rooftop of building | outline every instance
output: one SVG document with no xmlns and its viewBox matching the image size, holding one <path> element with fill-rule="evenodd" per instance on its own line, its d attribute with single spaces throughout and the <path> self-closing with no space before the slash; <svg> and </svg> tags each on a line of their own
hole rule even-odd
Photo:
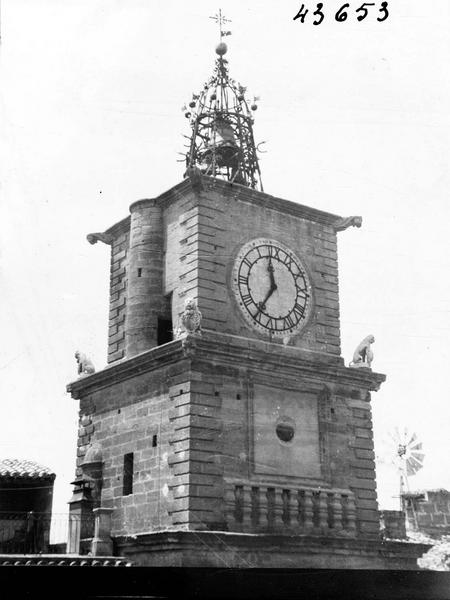
<svg viewBox="0 0 450 600">
<path fill-rule="evenodd" d="M 0 459 L 0 478 L 14 478 L 37 479 L 56 477 L 55 475 L 49 468 L 39 464 L 37 462 L 29 460 L 5 458 L 6 459 Z"/>
</svg>

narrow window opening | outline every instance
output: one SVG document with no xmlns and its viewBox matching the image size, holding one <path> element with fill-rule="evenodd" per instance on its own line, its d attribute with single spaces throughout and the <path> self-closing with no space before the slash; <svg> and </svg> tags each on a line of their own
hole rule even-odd
<svg viewBox="0 0 450 600">
<path fill-rule="evenodd" d="M 138 268 L 137 272 L 137 276 L 140 278 L 142 275 L 142 268 Z"/>
<path fill-rule="evenodd" d="M 123 495 L 129 495 L 133 493 L 133 481 L 134 453 L 128 453 L 124 455 L 123 478 Z"/>
<path fill-rule="evenodd" d="M 240 400 L 241 398 L 240 394 L 237 394 L 236 397 L 237 400 Z"/>
<path fill-rule="evenodd" d="M 154 434 L 152 438 L 152 447 L 157 447 L 157 434 Z"/>
<path fill-rule="evenodd" d="M 215 396 L 219 396 L 219 392 L 217 391 L 215 391 Z"/>
<path fill-rule="evenodd" d="M 172 320 L 164 318 L 158 317 L 157 340 L 158 345 L 165 344 L 172 341 L 173 337 L 173 333 L 172 328 L 173 330 Z"/>
<path fill-rule="evenodd" d="M 121 413 L 121 409 L 119 408 L 117 411 L 118 415 L 119 414 Z"/>
</svg>

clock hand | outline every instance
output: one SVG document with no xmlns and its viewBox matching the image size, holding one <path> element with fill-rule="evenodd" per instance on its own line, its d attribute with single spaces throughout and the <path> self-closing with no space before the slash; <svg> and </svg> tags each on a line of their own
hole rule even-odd
<svg viewBox="0 0 450 600">
<path fill-rule="evenodd" d="M 269 263 L 267 269 L 269 273 L 271 288 L 272 289 L 274 290 L 277 289 L 277 286 L 275 282 L 274 275 L 274 268 L 272 264 L 271 259 L 269 259 Z"/>
<path fill-rule="evenodd" d="M 268 268 L 270 280 L 270 288 L 263 301 L 259 302 L 258 305 L 258 310 L 256 314 L 257 314 L 266 307 L 265 306 L 265 305 L 267 301 L 271 296 L 273 293 L 277 288 L 274 277 L 274 268 L 272 264 L 270 258 L 267 270 Z"/>
</svg>

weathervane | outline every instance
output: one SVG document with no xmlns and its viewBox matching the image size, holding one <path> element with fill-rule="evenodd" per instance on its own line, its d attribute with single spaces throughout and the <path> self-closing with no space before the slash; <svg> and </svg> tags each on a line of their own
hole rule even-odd
<svg viewBox="0 0 450 600">
<path fill-rule="evenodd" d="M 224 25 L 231 22 L 220 11 L 210 18 L 219 25 L 220 41 L 215 49 L 217 56 L 214 72 L 199 94 L 192 93 L 192 99 L 182 109 L 191 126 L 191 133 L 185 156 L 186 166 L 185 177 L 194 171 L 208 176 L 220 178 L 229 182 L 263 190 L 257 154 L 258 150 L 253 137 L 253 126 L 254 120 L 252 114 L 257 108 L 256 102 L 260 99 L 255 96 L 253 103 L 249 106 L 245 97 L 246 88 L 229 77 L 228 62 L 224 57 L 228 50 L 223 38 L 231 35 L 231 31 L 222 29 Z"/>
<path fill-rule="evenodd" d="M 222 16 L 222 12 L 220 8 L 219 11 L 216 15 L 208 17 L 213 20 L 214 20 L 218 23 L 220 32 L 220 39 L 224 38 L 222 37 L 231 35 L 231 31 L 223 31 L 221 26 L 225 24 L 225 23 L 229 23 L 232 21 Z"/>
</svg>

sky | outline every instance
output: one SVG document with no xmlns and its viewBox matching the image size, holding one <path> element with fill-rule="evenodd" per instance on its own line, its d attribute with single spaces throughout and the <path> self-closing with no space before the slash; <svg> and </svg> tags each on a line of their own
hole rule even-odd
<svg viewBox="0 0 450 600">
<path fill-rule="evenodd" d="M 109 246 L 87 244 L 86 233 L 104 230 L 126 216 L 133 200 L 154 197 L 181 181 L 184 170 L 180 161 L 188 125 L 181 108 L 212 74 L 219 31 L 211 17 L 221 6 L 205 0 L 188 3 L 175 0 L 3 0 L 1 7 L 0 174 L 1 261 L 0 266 L 0 394 L 3 410 L 0 456 L 33 459 L 56 471 L 54 512 L 67 512 L 75 463 L 78 405 L 65 391 L 66 384 L 76 379 L 75 349 L 89 354 L 99 371 L 106 363 L 109 268 Z M 397 426 L 418 434 L 425 452 L 424 468 L 408 482 L 413 489 L 450 488 L 448 349 L 450 303 L 448 229 L 450 86 L 448 75 L 450 48 L 448 0 L 390 0 L 388 20 L 377 22 L 379 1 L 362 23 L 356 20 L 354 11 L 361 2 L 351 2 L 348 20 L 338 23 L 333 16 L 343 2 L 323 0 L 325 19 L 318 27 L 311 23 L 315 2 L 303 2 L 311 10 L 304 23 L 293 19 L 302 2 L 226 0 L 221 5 L 233 34 L 227 38 L 230 75 L 248 88 L 249 97 L 260 96 L 254 129 L 256 142 L 265 142 L 260 164 L 265 192 L 343 216 L 362 215 L 364 226 L 339 233 L 339 255 L 342 353 L 347 365 L 357 344 L 368 334 L 375 334 L 373 370 L 387 374 L 387 380 L 372 398 L 376 452 L 380 460 L 377 477 L 381 508 L 398 507 L 398 473 L 390 462 L 394 452 L 389 435 Z"/>
</svg>

